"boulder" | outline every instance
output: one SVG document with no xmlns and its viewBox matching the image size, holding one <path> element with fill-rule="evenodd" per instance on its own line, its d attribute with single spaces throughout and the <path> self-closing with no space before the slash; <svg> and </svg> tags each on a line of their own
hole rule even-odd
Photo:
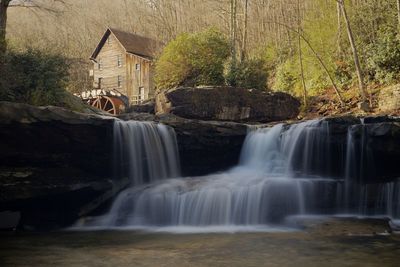
<svg viewBox="0 0 400 267">
<path fill-rule="evenodd" d="M 384 112 L 387 112 L 400 111 L 400 84 L 382 88 L 379 94 L 378 103 L 379 101 L 379 109 Z"/>
<path fill-rule="evenodd" d="M 154 114 L 155 112 L 155 103 L 154 99 L 151 99 L 146 101 L 141 104 L 136 105 L 132 105 L 128 110 L 128 113 L 132 112 L 141 113 L 145 113 Z"/>
<path fill-rule="evenodd" d="M 251 89 L 247 89 L 228 87 L 209 87 L 201 88 L 182 87 L 175 89 L 160 91 L 156 96 L 156 101 L 155 110 L 157 115 L 164 114 L 173 114 L 184 118 L 193 119 L 209 120 L 243 122 L 264 122 L 281 121 L 296 118 L 299 113 L 300 102 L 295 98 L 288 94 L 280 92 L 270 92 Z"/>
</svg>

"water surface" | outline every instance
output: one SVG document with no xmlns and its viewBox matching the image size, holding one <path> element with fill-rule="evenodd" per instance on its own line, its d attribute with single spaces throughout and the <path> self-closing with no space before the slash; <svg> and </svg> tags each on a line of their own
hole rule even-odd
<svg viewBox="0 0 400 267">
<path fill-rule="evenodd" d="M 70 231 L 47 233 L 0 234 L 0 260 L 1 266 L 88 266 L 92 267 L 113 266 L 270 266 L 399 266 L 400 258 L 400 236 L 386 233 L 382 223 L 371 222 L 338 220 L 333 222 L 327 221 L 304 231 L 255 232 L 251 233 L 218 233 L 186 234 L 134 231 L 104 231 L 74 232 Z"/>
</svg>

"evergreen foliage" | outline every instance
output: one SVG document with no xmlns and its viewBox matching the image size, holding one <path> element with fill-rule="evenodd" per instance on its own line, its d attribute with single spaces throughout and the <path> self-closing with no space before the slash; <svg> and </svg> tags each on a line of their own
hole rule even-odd
<svg viewBox="0 0 400 267">
<path fill-rule="evenodd" d="M 399 80 L 400 76 L 400 41 L 399 36 L 395 29 L 391 28 L 387 28 L 382 30 L 378 33 L 376 42 L 372 43 L 367 46 L 367 69 L 370 76 L 370 79 L 375 80 L 381 83 L 392 83 Z"/>
<path fill-rule="evenodd" d="M 0 76 L 5 78 L 0 79 L 0 100 L 20 102 L 36 105 L 59 105 L 64 100 L 65 94 L 65 89 L 68 79 L 68 66 L 65 59 L 61 56 L 48 54 L 35 50 L 28 50 L 24 52 L 18 52 L 10 51 L 5 55 L 4 62 L 0 71 Z"/>
</svg>

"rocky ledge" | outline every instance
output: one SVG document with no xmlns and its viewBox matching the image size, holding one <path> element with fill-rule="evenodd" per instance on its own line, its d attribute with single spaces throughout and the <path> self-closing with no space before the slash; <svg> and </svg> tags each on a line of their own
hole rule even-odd
<svg viewBox="0 0 400 267">
<path fill-rule="evenodd" d="M 244 122 L 265 122 L 281 121 L 296 118 L 299 113 L 300 102 L 295 98 L 288 94 L 280 92 L 270 92 L 252 89 L 248 89 L 229 87 L 207 87 L 203 88 L 181 87 L 180 88 L 162 91 L 156 95 L 155 108 L 156 114 L 173 114 L 185 118 L 191 119 L 210 120 Z"/>
<path fill-rule="evenodd" d="M 118 181 L 113 179 L 112 159 L 113 123 L 116 118 L 108 116 L 82 114 L 56 107 L 35 107 L 23 104 L 0 102 L 0 212 L 6 210 L 16 210 L 21 212 L 22 225 L 38 228 L 59 227 L 69 224 L 78 217 L 93 211 L 103 205 L 119 191 L 128 185 L 128 180 Z M 247 131 L 246 125 L 228 122 L 207 122 L 183 119 L 172 115 L 160 116 L 145 114 L 131 113 L 120 118 L 161 122 L 175 128 L 177 135 L 183 175 L 200 175 L 229 168 L 238 162 L 241 147 Z"/>
<path fill-rule="evenodd" d="M 119 191 L 128 185 L 128 180 L 113 180 L 112 159 L 113 122 L 116 118 L 108 116 L 82 114 L 55 107 L 33 107 L 28 105 L 4 102 L 0 102 L 0 212 L 8 210 L 21 212 L 21 225 L 48 228 L 52 226 L 66 226 L 80 216 L 94 211 L 106 203 Z M 398 165 L 400 161 L 400 118 L 376 117 L 363 119 L 364 125 L 359 118 L 350 117 L 324 118 L 328 126 L 329 138 L 322 138 L 320 146 L 329 145 L 329 151 L 324 150 L 315 166 L 324 166 L 315 168 L 315 175 L 330 173 L 334 176 L 342 176 L 345 164 L 346 145 L 349 127 L 351 127 L 356 150 L 355 155 L 363 149 L 367 149 L 368 160 L 373 160 L 375 164 L 360 165 L 355 168 L 364 170 L 354 177 L 364 176 L 366 183 L 378 183 L 390 181 L 400 177 Z M 131 113 L 119 117 L 124 120 L 141 120 L 161 122 L 174 128 L 177 136 L 183 176 L 196 176 L 228 169 L 238 163 L 241 148 L 248 130 L 247 124 L 222 121 L 207 121 L 181 118 L 172 114 L 159 115 Z M 319 164 L 324 160 L 333 164 Z M 356 156 L 355 161 L 361 159 Z"/>
</svg>

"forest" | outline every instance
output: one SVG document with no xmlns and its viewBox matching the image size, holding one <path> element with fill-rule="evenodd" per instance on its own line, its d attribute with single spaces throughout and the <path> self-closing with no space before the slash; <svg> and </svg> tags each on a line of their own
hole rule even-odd
<svg viewBox="0 0 400 267">
<path fill-rule="evenodd" d="M 7 10 L 6 38 L 8 50 L 17 53 L 29 52 L 31 57 L 49 55 L 56 56 L 50 64 L 58 66 L 56 73 L 62 78 L 54 87 L 64 87 L 71 92 L 78 92 L 91 89 L 92 81 L 88 75 L 90 64 L 89 57 L 105 30 L 109 26 L 156 39 L 166 44 L 178 40 L 184 34 L 193 34 L 212 29 L 221 33 L 227 44 L 229 63 L 223 67 L 229 71 L 240 66 L 250 72 L 256 72 L 255 78 L 245 71 L 244 78 L 259 80 L 256 86 L 270 90 L 287 92 L 302 99 L 305 106 L 314 96 L 329 95 L 334 102 L 343 106 L 357 102 L 373 104 L 373 96 L 384 86 L 397 83 L 400 78 L 400 41 L 399 37 L 400 17 L 400 1 L 390 0 L 207 0 L 203 1 L 181 0 L 117 0 L 113 1 L 99 0 L 69 0 L 5 1 L 9 3 Z M 225 83 L 234 83 L 227 78 Z M 226 48 L 221 53 L 226 53 Z"/>
</svg>

